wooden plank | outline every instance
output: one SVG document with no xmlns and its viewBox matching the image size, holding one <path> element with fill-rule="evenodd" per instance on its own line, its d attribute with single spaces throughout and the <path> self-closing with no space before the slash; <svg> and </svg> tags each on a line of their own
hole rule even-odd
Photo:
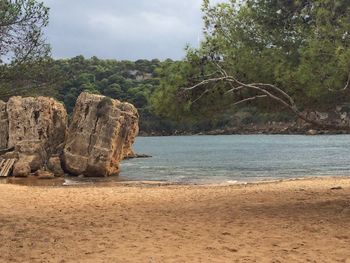
<svg viewBox="0 0 350 263">
<path fill-rule="evenodd" d="M 0 178 L 2 175 L 4 166 L 6 162 L 6 161 L 4 158 L 2 161 L 1 159 L 0 166 Z"/>
<path fill-rule="evenodd" d="M 14 165 L 15 161 L 15 159 L 10 159 L 8 168 L 5 175 L 6 177 L 10 175 L 9 174 Z"/>
<path fill-rule="evenodd" d="M 5 167 L 4 167 L 2 176 L 5 177 L 7 176 L 11 161 L 9 158 L 6 162 Z"/>
<path fill-rule="evenodd" d="M 7 167 L 8 163 L 8 160 L 5 160 L 1 168 L 0 175 L 0 177 L 4 177 L 5 171 Z"/>
<path fill-rule="evenodd" d="M 5 159 L 1 159 L 0 162 L 0 171 L 5 161 Z"/>
<path fill-rule="evenodd" d="M 13 166 L 15 162 L 15 159 L 6 159 L 0 171 L 0 177 L 7 177 Z"/>
<path fill-rule="evenodd" d="M 3 175 L 1 176 L 6 177 L 7 177 L 10 169 L 11 167 L 12 159 L 8 159 L 6 163 L 6 164 Z"/>
</svg>

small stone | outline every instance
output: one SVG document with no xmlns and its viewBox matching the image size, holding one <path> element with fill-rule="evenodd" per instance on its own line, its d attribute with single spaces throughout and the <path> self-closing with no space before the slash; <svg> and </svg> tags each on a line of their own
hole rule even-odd
<svg viewBox="0 0 350 263">
<path fill-rule="evenodd" d="M 53 173 L 48 171 L 42 170 L 38 170 L 38 172 L 37 170 L 35 174 L 38 178 L 39 179 L 54 179 L 55 177 Z"/>
<path fill-rule="evenodd" d="M 31 169 L 28 163 L 20 161 L 19 161 L 15 163 L 13 170 L 13 176 L 18 177 L 26 177 L 30 174 L 31 170 Z"/>
</svg>

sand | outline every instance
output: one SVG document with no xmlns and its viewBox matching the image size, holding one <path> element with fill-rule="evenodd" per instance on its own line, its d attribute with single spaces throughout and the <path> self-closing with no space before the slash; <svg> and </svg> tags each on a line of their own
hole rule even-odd
<svg viewBox="0 0 350 263">
<path fill-rule="evenodd" d="M 101 187 L 33 187 L 5 184 L 0 185 L 0 262 L 193 262 L 350 262 L 350 178 L 314 178 L 302 180 L 247 185 L 219 186 L 196 186 L 144 184 L 131 185 L 125 184 Z"/>
</svg>

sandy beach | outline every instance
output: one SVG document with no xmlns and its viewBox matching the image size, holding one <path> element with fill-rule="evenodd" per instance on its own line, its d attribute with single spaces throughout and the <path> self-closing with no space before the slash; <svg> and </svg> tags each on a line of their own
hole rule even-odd
<svg viewBox="0 0 350 263">
<path fill-rule="evenodd" d="M 315 178 L 299 180 L 244 185 L 218 186 L 135 184 L 122 184 L 113 186 L 93 187 L 33 187 L 5 184 L 0 184 L 0 262 L 195 262 L 350 262 L 350 178 Z"/>
</svg>

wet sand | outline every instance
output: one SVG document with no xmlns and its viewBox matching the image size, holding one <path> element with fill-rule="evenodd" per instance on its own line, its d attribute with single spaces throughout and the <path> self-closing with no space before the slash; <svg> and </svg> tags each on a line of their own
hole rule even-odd
<svg viewBox="0 0 350 263">
<path fill-rule="evenodd" d="M 0 185 L 0 262 L 194 262 L 350 262 L 350 178 L 308 179 L 247 185 L 213 186 L 138 184 L 123 184 L 99 187 L 33 187 L 4 184 Z"/>
</svg>

